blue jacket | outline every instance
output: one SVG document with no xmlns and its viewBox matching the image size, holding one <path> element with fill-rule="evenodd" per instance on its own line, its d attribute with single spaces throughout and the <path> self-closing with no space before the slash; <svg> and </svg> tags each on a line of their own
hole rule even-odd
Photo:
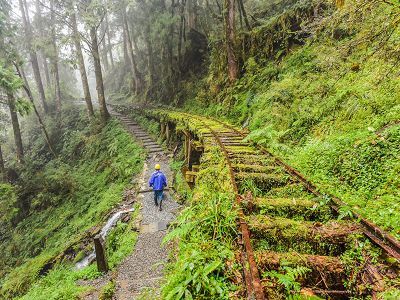
<svg viewBox="0 0 400 300">
<path fill-rule="evenodd" d="M 161 171 L 157 171 L 153 173 L 149 181 L 149 186 L 154 188 L 152 189 L 154 190 L 163 190 L 167 185 L 167 181 L 165 176 Z"/>
</svg>

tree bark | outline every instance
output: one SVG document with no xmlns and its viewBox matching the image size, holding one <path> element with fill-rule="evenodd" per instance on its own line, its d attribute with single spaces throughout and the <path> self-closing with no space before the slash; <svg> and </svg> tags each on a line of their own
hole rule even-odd
<svg viewBox="0 0 400 300">
<path fill-rule="evenodd" d="M 62 108 L 61 95 L 60 83 L 59 74 L 58 61 L 59 61 L 57 45 L 56 40 L 56 27 L 55 29 L 56 24 L 54 8 L 54 0 L 50 0 L 51 22 L 51 38 L 52 48 L 53 52 L 51 56 L 52 68 L 55 84 L 55 96 L 56 100 L 57 112 L 60 113 Z"/>
<path fill-rule="evenodd" d="M 34 102 L 34 99 L 24 72 L 22 68 L 20 69 L 16 63 L 15 67 L 19 77 L 23 80 L 24 84 L 23 88 L 24 88 L 26 94 L 33 107 L 36 116 L 40 125 L 42 131 L 45 137 L 45 139 L 50 151 L 53 155 L 54 157 L 58 157 L 57 156 L 55 152 L 48 133 L 41 117 Z"/>
<path fill-rule="evenodd" d="M 252 29 L 248 19 L 247 15 L 243 2 L 243 0 L 236 0 L 238 1 L 238 5 L 240 13 L 244 20 L 247 30 L 251 31 L 250 30 Z"/>
<path fill-rule="evenodd" d="M 42 60 L 42 64 L 45 77 L 46 85 L 47 89 L 51 86 L 51 82 L 50 78 L 49 69 L 47 61 L 47 56 L 42 46 L 40 50 L 40 55 Z M 43 22 L 41 9 L 41 5 L 39 0 L 36 0 L 35 4 L 38 23 L 38 27 L 40 35 L 40 36 L 43 40 L 45 39 L 45 35 L 43 27 Z"/>
<path fill-rule="evenodd" d="M 43 62 L 43 68 L 45 76 L 46 86 L 47 90 L 50 86 L 51 88 L 51 82 L 49 70 L 47 59 L 46 55 L 45 55 L 44 51 L 40 51 Z"/>
<path fill-rule="evenodd" d="M 227 59 L 228 69 L 228 75 L 230 82 L 234 82 L 238 77 L 239 72 L 238 63 L 235 53 L 235 42 L 236 44 L 235 37 L 236 39 L 235 32 L 235 0 L 225 0 L 225 7 L 226 11 L 225 20 L 226 42 Z"/>
<path fill-rule="evenodd" d="M 126 40 L 127 46 L 126 44 L 128 54 L 130 59 L 131 63 L 132 74 L 135 85 L 135 91 L 136 95 L 141 93 L 143 86 L 143 84 L 141 76 L 137 68 L 137 66 L 132 46 L 132 44 L 130 32 L 128 24 L 127 19 L 125 8 L 123 8 L 123 20 L 125 28 Z"/>
<path fill-rule="evenodd" d="M 178 41 L 178 64 L 179 70 L 181 69 L 182 57 L 182 43 L 184 36 L 184 30 L 185 22 L 184 11 L 186 3 L 186 0 L 181 0 L 180 7 L 180 12 L 179 10 L 180 16 L 179 34 Z"/>
<path fill-rule="evenodd" d="M 12 124 L 14 136 L 14 139 L 16 147 L 16 151 L 17 161 L 20 163 L 22 163 L 24 159 L 24 154 L 22 142 L 21 134 L 18 117 L 15 105 L 15 101 L 13 93 L 7 92 L 7 97 L 10 113 Z"/>
<path fill-rule="evenodd" d="M 144 38 L 147 50 L 147 62 L 149 78 L 148 85 L 146 93 L 146 97 L 150 96 L 152 88 L 153 88 L 155 75 L 154 74 L 154 69 L 153 52 L 152 43 L 150 37 L 150 25 L 148 22 L 145 26 L 145 31 Z"/>
<path fill-rule="evenodd" d="M 196 29 L 197 27 L 197 1 L 195 0 L 187 0 L 188 6 L 187 8 L 188 12 L 188 27 L 191 29 Z"/>
<path fill-rule="evenodd" d="M 103 124 L 107 124 L 106 123 L 109 117 L 109 113 L 106 105 L 103 79 L 101 67 L 101 63 L 99 53 L 98 41 L 97 34 L 95 26 L 91 26 L 90 30 L 91 46 L 91 50 L 93 58 L 94 64 L 96 83 L 96 87 L 98 98 L 100 113 Z"/>
<path fill-rule="evenodd" d="M 130 60 L 127 47 L 128 43 L 127 42 L 127 37 L 125 25 L 124 21 L 122 25 L 123 33 L 123 49 L 124 61 L 125 63 L 129 61 Z"/>
<path fill-rule="evenodd" d="M 101 24 L 101 46 L 101 53 L 104 69 L 106 72 L 109 68 L 108 55 L 108 51 L 106 43 L 106 27 L 104 21 Z"/>
<path fill-rule="evenodd" d="M 112 51 L 112 47 L 110 31 L 110 26 L 108 18 L 108 14 L 107 13 L 105 17 L 106 27 L 107 38 L 108 46 L 108 50 L 110 59 L 111 67 L 114 67 L 114 59 Z"/>
<path fill-rule="evenodd" d="M 5 182 L 7 181 L 7 177 L 6 174 L 4 161 L 3 156 L 1 145 L 0 146 L 0 175 L 1 173 L 0 180 L 3 180 L 1 181 Z"/>
<path fill-rule="evenodd" d="M 48 106 L 47 106 L 45 94 L 42 81 L 38 62 L 37 55 L 32 46 L 32 37 L 33 33 L 32 30 L 31 25 L 27 17 L 26 10 L 25 11 L 26 4 L 24 0 L 19 0 L 19 4 L 21 12 L 27 44 L 28 49 L 34 75 L 35 80 L 37 87 L 42 108 L 47 114 L 48 110 Z"/>
<path fill-rule="evenodd" d="M 71 7 L 71 23 L 73 30 L 73 37 L 76 53 L 79 69 L 82 85 L 83 90 L 89 118 L 94 118 L 94 111 L 92 102 L 91 97 L 86 70 L 84 59 L 82 51 L 81 42 L 78 30 L 75 9 L 74 7 Z"/>
</svg>

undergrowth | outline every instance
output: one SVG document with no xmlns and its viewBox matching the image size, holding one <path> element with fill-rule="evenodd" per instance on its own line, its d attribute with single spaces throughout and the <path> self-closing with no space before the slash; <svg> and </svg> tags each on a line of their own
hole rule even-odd
<svg viewBox="0 0 400 300">
<path fill-rule="evenodd" d="M 216 148 L 208 153 L 204 154 L 196 185 L 192 197 L 187 200 L 187 206 L 181 213 L 173 225 L 174 229 L 166 236 L 164 242 L 169 244 L 175 249 L 172 261 L 166 268 L 166 282 L 162 288 L 162 299 L 230 299 L 230 294 L 237 288 L 228 280 L 232 275 L 232 270 L 228 268 L 226 261 L 233 259 L 233 252 L 236 235 L 236 211 L 232 206 L 234 202 L 229 180 L 228 171 L 224 163 L 222 154 Z"/>
<path fill-rule="evenodd" d="M 47 299 L 71 299 L 83 288 L 73 287 L 75 279 L 81 276 L 82 272 L 71 272 L 69 264 L 58 266 L 41 279 L 40 274 L 44 265 L 85 236 L 85 232 L 103 222 L 108 213 L 121 201 L 123 190 L 128 187 L 133 175 L 140 172 L 143 162 L 143 151 L 117 121 L 112 120 L 103 128 L 97 123 L 85 124 L 84 117 L 71 112 L 66 112 L 64 114 L 74 115 L 62 135 L 59 157 L 41 165 L 37 161 L 27 162 L 16 186 L 2 185 L 0 189 L 0 206 L 9 208 L 1 212 L 0 219 L 3 230 L 7 233 L 0 246 L 0 252 L 4 254 L 0 259 L 2 277 L 0 295 L 8 299 L 24 294 L 31 288 L 29 296 L 24 299 L 40 299 L 39 294 L 44 299 L 47 292 Z M 133 246 L 135 238 L 129 229 L 130 225 L 120 224 L 111 235 L 110 248 L 114 250 L 111 256 L 111 266 L 115 266 Z M 60 278 L 65 278 L 62 289 L 56 283 Z M 92 265 L 83 274 L 93 269 Z M 34 152 L 30 157 L 36 157 Z M 124 231 L 130 235 L 123 235 Z M 25 217 L 20 218 L 23 212 Z"/>
<path fill-rule="evenodd" d="M 256 142 L 269 148 L 274 153 L 298 169 L 324 190 L 342 198 L 352 209 L 391 232 L 395 237 L 400 237 L 400 226 L 398 221 L 400 213 L 400 183 L 398 174 L 400 170 L 400 89 L 397 70 L 400 32 L 397 21 L 400 14 L 400 7 L 377 1 L 354 1 L 348 0 L 343 8 L 327 15 L 321 14 L 319 21 L 302 19 L 301 28 L 309 33 L 309 38 L 302 38 L 301 45 L 280 49 L 280 55 L 255 55 L 269 48 L 269 41 L 257 40 L 257 49 L 244 49 L 243 76 L 232 85 L 227 85 L 221 64 L 224 60 L 216 54 L 212 58 L 208 77 L 198 81 L 196 98 L 186 99 L 185 109 L 195 113 L 215 116 L 251 130 L 247 140 Z M 290 9 L 281 16 L 271 19 L 279 28 L 290 14 Z M 256 38 L 269 28 L 259 26 L 247 35 Z M 289 41 L 295 33 L 287 31 Z M 313 1 L 302 1 L 303 4 L 313 5 Z M 275 32 L 278 37 L 282 38 L 283 32 Z M 297 7 L 293 7 L 293 15 L 294 20 Z"/>
</svg>

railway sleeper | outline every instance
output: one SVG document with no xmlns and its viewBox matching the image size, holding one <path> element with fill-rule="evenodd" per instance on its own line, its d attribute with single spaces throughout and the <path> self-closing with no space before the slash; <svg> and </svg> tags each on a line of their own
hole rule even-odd
<svg viewBox="0 0 400 300">
<path fill-rule="evenodd" d="M 315 196 L 308 191 L 306 187 L 302 184 L 298 182 L 293 182 L 283 186 L 281 186 L 273 188 L 267 192 L 264 196 L 269 198 L 273 197 L 284 198 L 294 198 L 292 197 L 301 198 L 306 198 L 315 199 Z"/>
<path fill-rule="evenodd" d="M 249 227 L 252 234 L 252 239 L 256 240 L 254 246 L 276 251 L 295 251 L 312 254 L 325 255 L 331 255 L 336 256 L 342 254 L 345 250 L 347 245 L 357 233 L 361 233 L 359 226 L 357 224 L 344 221 L 330 221 L 326 223 L 304 221 L 300 221 L 279 217 L 260 216 L 248 216 Z"/>
<path fill-rule="evenodd" d="M 255 155 L 259 153 L 254 149 L 250 147 L 246 146 L 226 146 L 225 148 L 228 153 L 228 154 L 232 154 L 236 153 L 241 154 L 250 154 Z"/>
<path fill-rule="evenodd" d="M 306 254 L 295 252 L 288 252 L 282 253 L 270 251 L 256 251 L 255 256 L 258 266 L 264 276 L 266 272 L 273 270 L 280 272 L 284 271 L 284 267 L 294 268 L 299 266 L 308 268 L 309 270 L 305 275 L 297 280 L 301 285 L 303 287 L 307 287 L 313 290 L 345 290 L 344 284 L 346 277 L 345 268 L 339 258 L 330 256 L 314 255 Z M 269 293 L 267 289 L 265 293 Z"/>
<path fill-rule="evenodd" d="M 317 203 L 310 199 L 296 198 L 257 198 L 253 200 L 252 207 L 252 213 L 273 216 L 291 218 L 295 218 L 300 220 L 315 221 L 326 221 L 333 218 L 333 212 L 329 206 L 321 206 Z"/>
<path fill-rule="evenodd" d="M 254 165 L 276 165 L 274 161 L 270 158 L 266 156 L 260 155 L 237 155 L 235 156 L 230 156 L 230 161 L 231 159 L 232 164 Z"/>
<path fill-rule="evenodd" d="M 290 182 L 290 177 L 283 173 L 273 173 L 269 174 L 261 173 L 247 173 L 242 172 L 240 173 L 235 173 L 235 178 L 239 183 L 243 183 L 247 181 L 253 182 L 260 190 L 264 191 L 268 191 L 273 188 L 286 185 Z"/>
<path fill-rule="evenodd" d="M 283 170 L 278 167 L 279 166 L 270 165 L 266 165 L 238 164 L 233 164 L 232 166 L 235 171 L 242 172 L 252 172 L 267 173 L 271 173 L 275 172 L 279 169 L 281 171 Z"/>
</svg>

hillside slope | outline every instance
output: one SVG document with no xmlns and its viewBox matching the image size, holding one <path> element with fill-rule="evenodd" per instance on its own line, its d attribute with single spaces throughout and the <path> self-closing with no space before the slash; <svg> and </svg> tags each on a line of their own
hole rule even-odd
<svg viewBox="0 0 400 300">
<path fill-rule="evenodd" d="M 186 96 L 184 103 L 185 109 L 221 117 L 250 130 L 249 139 L 266 146 L 301 171 L 324 190 L 339 196 L 353 209 L 400 237 L 400 226 L 398 221 L 400 214 L 400 183 L 398 174 L 400 170 L 400 93 L 398 65 L 400 45 L 398 28 L 400 9 L 397 5 L 378 1 L 346 1 L 346 5 L 340 9 L 327 5 L 325 1 L 299 1 L 282 13 L 272 17 L 265 23 L 242 35 L 238 43 L 241 47 L 242 77 L 231 86 L 225 75 L 223 51 L 218 51 L 218 45 L 214 45 L 207 76 L 200 81 L 187 83 Z M 349 213 L 348 208 L 343 208 L 343 216 Z"/>
<path fill-rule="evenodd" d="M 2 234 L 0 265 L 0 298 L 10 299 L 24 295 L 29 289 L 29 294 L 23 299 L 72 299 L 85 290 L 74 283 L 81 278 L 90 278 L 98 275 L 94 264 L 79 272 L 72 269 L 72 263 L 81 260 L 92 248 L 89 233 L 97 228 L 106 218 L 110 211 L 122 201 L 123 191 L 129 186 L 133 174 L 138 174 L 142 167 L 144 158 L 142 148 L 131 140 L 130 136 L 117 121 L 111 121 L 104 128 L 96 121 L 89 123 L 85 114 L 77 109 L 64 110 L 62 119 L 63 129 L 60 140 L 57 145 L 60 149 L 60 157 L 48 161 L 32 146 L 32 161 L 27 161 L 19 179 L 14 185 L 0 184 L 0 222 Z M 121 224 L 112 235 L 109 262 L 112 267 L 124 257 L 126 250 L 131 251 L 136 237 L 126 224 Z M 45 142 L 39 137 L 36 141 L 36 148 L 41 149 L 40 144 Z M 129 235 L 124 238 L 125 230 Z"/>
</svg>

